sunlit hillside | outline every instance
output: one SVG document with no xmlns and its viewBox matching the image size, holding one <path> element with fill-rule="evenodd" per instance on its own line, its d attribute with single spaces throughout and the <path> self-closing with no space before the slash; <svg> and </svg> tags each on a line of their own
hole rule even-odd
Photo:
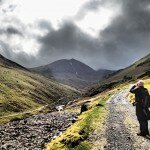
<svg viewBox="0 0 150 150">
<path fill-rule="evenodd" d="M 60 104 L 66 104 L 68 101 L 73 100 L 79 97 L 80 93 L 74 89 L 69 87 L 70 86 L 65 86 L 39 75 L 30 72 L 21 66 L 4 58 L 1 55 L 0 64 L 0 115 L 1 117 L 7 115 L 13 114 L 14 113 L 18 113 L 30 110 L 33 110 L 41 107 L 47 105 L 52 109 L 55 105 Z"/>
</svg>

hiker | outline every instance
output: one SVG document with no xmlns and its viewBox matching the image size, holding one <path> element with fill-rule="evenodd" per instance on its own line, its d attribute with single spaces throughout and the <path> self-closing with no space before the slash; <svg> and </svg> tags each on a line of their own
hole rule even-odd
<svg viewBox="0 0 150 150">
<path fill-rule="evenodd" d="M 140 133 L 137 133 L 138 136 L 145 136 L 149 135 L 148 126 L 148 118 L 145 110 L 148 110 L 149 112 L 148 108 L 149 107 L 145 108 L 143 102 L 145 96 L 144 93 L 148 93 L 149 96 L 148 90 L 145 88 L 144 87 L 144 82 L 141 80 L 139 80 L 136 85 L 133 85 L 130 90 L 131 93 L 135 94 L 135 103 L 134 103 L 136 107 L 136 115 L 140 125 Z"/>
</svg>

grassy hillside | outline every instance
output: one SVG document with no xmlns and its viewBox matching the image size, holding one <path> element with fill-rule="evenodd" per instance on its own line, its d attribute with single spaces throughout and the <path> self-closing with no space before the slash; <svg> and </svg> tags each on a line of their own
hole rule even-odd
<svg viewBox="0 0 150 150">
<path fill-rule="evenodd" d="M 19 113 L 39 108 L 45 105 L 49 105 L 50 109 L 55 105 L 60 104 L 66 104 L 68 101 L 73 100 L 79 97 L 80 93 L 74 89 L 63 85 L 58 83 L 39 75 L 30 72 L 21 66 L 16 64 L 16 63 L 9 61 L 6 60 L 8 59 L 3 59 L 1 56 L 0 61 L 0 111 L 0 115 L 1 119 L 4 116 L 15 113 Z"/>
<path fill-rule="evenodd" d="M 135 62 L 135 63 L 128 67 L 124 69 L 118 71 L 112 74 L 111 75 L 109 78 L 104 81 L 104 82 L 108 82 L 118 80 L 125 80 L 136 79 L 141 78 L 146 76 L 150 76 L 150 54 L 141 59 Z"/>
<path fill-rule="evenodd" d="M 92 96 L 97 94 L 105 90 L 109 90 L 113 88 L 111 87 L 115 87 L 123 83 L 137 80 L 138 79 L 145 77 L 150 77 L 150 54 L 148 55 L 136 62 L 132 65 L 124 69 L 122 69 L 112 74 L 106 79 L 98 83 L 91 88 L 89 88 L 85 94 L 87 96 Z"/>
</svg>

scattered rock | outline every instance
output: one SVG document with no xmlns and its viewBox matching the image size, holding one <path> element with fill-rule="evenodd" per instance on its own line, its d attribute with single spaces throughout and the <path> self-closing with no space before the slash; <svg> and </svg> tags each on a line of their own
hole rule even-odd
<svg viewBox="0 0 150 150">
<path fill-rule="evenodd" d="M 87 111 L 89 108 L 89 103 L 85 103 L 81 105 L 81 109 L 80 113 Z"/>
<path fill-rule="evenodd" d="M 5 124 L 1 124 L 0 127 L 0 149 L 5 150 L 22 150 L 20 149 L 25 150 L 29 149 L 36 150 L 40 150 L 44 149 L 45 145 L 53 139 L 62 134 L 62 131 L 65 131 L 74 121 L 78 114 L 76 113 L 57 112 L 53 112 L 53 113 L 44 114 L 31 116 L 30 117 L 23 120 L 12 121 L 12 122 Z"/>
</svg>

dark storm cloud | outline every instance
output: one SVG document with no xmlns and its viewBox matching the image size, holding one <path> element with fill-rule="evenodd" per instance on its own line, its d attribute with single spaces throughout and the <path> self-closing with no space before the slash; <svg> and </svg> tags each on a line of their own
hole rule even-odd
<svg viewBox="0 0 150 150">
<path fill-rule="evenodd" d="M 81 12 L 82 11 L 97 11 L 98 10 L 100 5 L 103 4 L 103 1 L 97 0 L 91 0 L 87 2 L 82 6 Z"/>
<path fill-rule="evenodd" d="M 14 35 L 18 35 L 22 36 L 21 30 L 20 32 L 18 29 L 17 29 L 13 27 L 8 27 L 6 30 L 7 34 Z"/>
<path fill-rule="evenodd" d="M 3 13 L 13 12 L 17 7 L 17 5 L 14 5 L 10 4 L 7 8 L 3 9 L 2 8 Z"/>
<path fill-rule="evenodd" d="M 9 5 L 9 7 L 8 7 L 10 12 L 12 12 L 16 9 L 17 5 L 11 5 L 13 4 Z"/>
<path fill-rule="evenodd" d="M 58 30 L 52 30 L 45 36 L 38 39 L 39 41 L 42 45 L 40 53 L 41 56 L 46 56 L 47 54 L 52 55 L 50 54 L 59 55 L 64 55 L 67 53 L 71 54 L 75 52 L 85 56 L 89 54 L 93 48 L 95 50 L 100 46 L 98 46 L 99 44 L 96 39 L 95 39 L 84 33 L 76 26 L 73 23 L 69 22 L 65 22 Z"/>
<path fill-rule="evenodd" d="M 0 29 L 0 34 L 4 34 L 8 36 L 12 35 L 16 35 L 23 36 L 22 32 L 15 28 L 11 26 L 9 27 L 8 27 L 5 29 Z"/>
<path fill-rule="evenodd" d="M 4 0 L 0 0 L 0 4 L 2 4 Z"/>
<path fill-rule="evenodd" d="M 41 20 L 38 22 L 38 26 L 41 30 L 42 29 L 52 30 L 53 29 L 51 23 L 46 20 Z"/>
<path fill-rule="evenodd" d="M 80 20 L 84 18 L 87 12 L 92 11 L 97 11 L 98 10 L 100 6 L 104 4 L 103 0 L 102 1 L 98 0 L 90 0 L 88 1 L 80 8 L 75 17 L 77 20 Z"/>
<path fill-rule="evenodd" d="M 142 57 L 150 52 L 150 19 L 150 9 L 147 7 L 150 6 L 150 2 L 147 0 L 123 0 L 118 2 L 121 7 L 121 11 L 112 21 L 109 26 L 100 33 L 100 37 L 96 39 L 84 33 L 76 26 L 70 22 L 66 22 L 61 26 L 59 30 L 52 30 L 45 36 L 38 39 L 42 45 L 40 52 L 41 56 L 45 57 L 49 56 L 50 57 L 59 58 L 59 56 L 76 57 L 95 68 L 105 67 L 110 68 L 119 68 L 124 67 L 128 65 L 141 57 Z M 99 2 L 98 1 L 94 1 L 93 5 L 87 4 L 85 8 L 91 10 L 97 10 Z"/>
<path fill-rule="evenodd" d="M 0 0 L 0 6 L 1 6 L 5 3 L 9 1 L 10 0 Z"/>
<path fill-rule="evenodd" d="M 150 9 L 148 9 L 148 6 L 150 6 L 150 1 L 148 0 L 126 0 L 124 1 L 122 0 L 121 7 L 122 5 L 122 11 L 119 16 L 117 16 L 107 28 L 102 32 L 100 33 L 101 37 L 102 35 L 105 52 L 107 57 L 106 58 L 110 59 L 111 57 L 115 59 L 111 60 L 112 61 L 120 63 L 118 62 L 120 61 L 122 65 L 124 61 L 128 63 L 131 62 L 136 59 L 138 59 L 143 56 L 149 53 L 150 51 L 149 46 L 150 48 L 150 42 L 149 44 L 150 38 Z M 117 61 L 115 60 L 120 59 Z"/>
<path fill-rule="evenodd" d="M 105 53 L 106 49 L 110 49 L 114 48 L 115 51 L 116 47 L 113 46 L 112 48 L 112 44 L 108 45 L 108 44 L 103 45 L 103 44 L 98 38 L 94 38 L 82 32 L 77 26 L 70 22 L 65 22 L 60 28 L 59 30 L 52 30 L 45 36 L 41 37 L 38 39 L 39 41 L 42 45 L 39 55 L 47 60 L 49 59 L 46 59 L 50 57 L 49 62 L 59 59 L 64 58 L 74 58 L 84 62 L 90 65 L 95 68 L 106 67 L 114 67 L 109 64 L 109 63 L 114 57 L 109 60 L 104 59 L 107 57 L 107 53 Z M 113 54 L 112 50 L 111 52 L 108 52 Z"/>
<path fill-rule="evenodd" d="M 81 7 L 75 16 L 76 21 L 77 20 L 81 20 L 88 14 L 86 13 L 92 12 L 96 12 L 102 8 L 104 7 L 106 8 L 107 6 L 108 10 L 110 6 L 111 7 L 117 6 L 115 5 L 121 2 L 121 0 L 110 0 L 112 1 L 108 0 L 90 0 L 88 1 L 81 6 Z"/>
<path fill-rule="evenodd" d="M 112 3 L 117 4 L 117 6 L 120 6 L 120 11 L 118 15 L 114 17 L 108 27 L 106 27 L 102 32 L 101 30 L 97 39 L 85 33 L 74 24 L 73 21 L 65 21 L 61 24 L 60 28 L 56 30 L 52 26 L 49 22 L 45 20 L 41 20 L 38 24 L 38 28 L 41 30 L 47 30 L 47 34 L 43 36 L 37 36 L 37 42 L 41 45 L 39 53 L 36 57 L 30 56 L 25 53 L 19 53 L 17 54 L 12 51 L 8 44 L 4 43 L 0 43 L 3 48 L 5 48 L 2 53 L 6 56 L 27 67 L 43 65 L 59 59 L 66 58 L 74 58 L 79 60 L 95 68 L 117 69 L 128 66 L 135 61 L 149 53 L 150 53 L 150 0 L 112 0 L 111 2 L 108 0 L 104 0 L 100 1 L 96 0 L 92 0 L 83 5 L 75 17 L 75 19 L 81 19 L 90 11 L 97 11 L 102 7 L 106 6 L 106 3 L 112 5 Z M 10 30 L 12 31 L 6 30 L 13 34 L 13 32 L 17 34 L 17 32 L 17 31 Z M 21 33 L 19 30 L 18 34 Z"/>
</svg>

